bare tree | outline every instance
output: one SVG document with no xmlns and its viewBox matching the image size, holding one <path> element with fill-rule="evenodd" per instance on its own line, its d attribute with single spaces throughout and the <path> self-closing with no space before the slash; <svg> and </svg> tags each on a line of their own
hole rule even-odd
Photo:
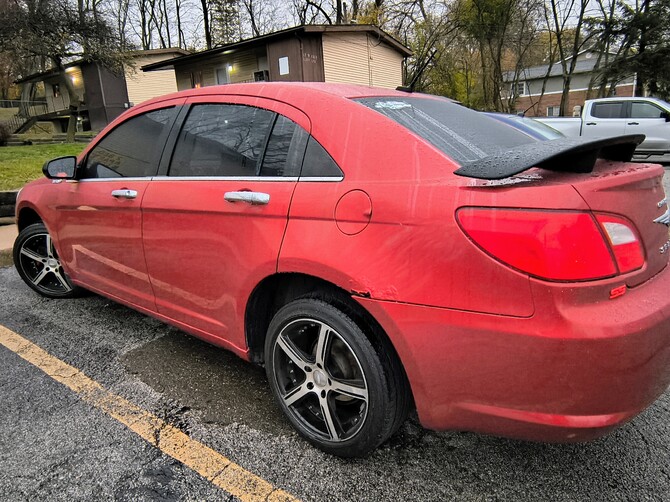
<svg viewBox="0 0 670 502">
<path fill-rule="evenodd" d="M 566 116 L 572 112 L 568 110 L 569 102 L 569 96 L 572 78 L 577 62 L 577 56 L 593 35 L 583 32 L 584 19 L 591 0 L 548 0 L 546 7 L 549 12 L 548 18 L 550 22 L 549 29 L 554 33 L 557 50 L 562 71 L 563 86 L 560 105 L 561 116 Z"/>
<path fill-rule="evenodd" d="M 31 58 L 35 60 L 49 61 L 54 69 L 64 72 L 68 60 L 79 58 L 89 62 L 95 62 L 112 70 L 120 70 L 123 62 L 120 47 L 119 39 L 113 26 L 96 13 L 95 3 L 87 5 L 81 0 L 74 4 L 64 0 L 16 0 L 4 13 L 0 28 L 0 50 L 9 51 L 17 57 Z M 66 78 L 64 83 L 70 102 L 70 117 L 68 125 L 68 140 L 73 142 L 77 117 L 81 104 L 81 98 L 74 88 L 72 81 Z"/>
</svg>

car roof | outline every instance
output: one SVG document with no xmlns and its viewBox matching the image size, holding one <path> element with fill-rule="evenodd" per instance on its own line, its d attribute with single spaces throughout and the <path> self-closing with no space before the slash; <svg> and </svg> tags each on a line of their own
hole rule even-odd
<svg viewBox="0 0 670 502">
<path fill-rule="evenodd" d="M 144 107 L 170 99 L 214 95 L 242 95 L 264 97 L 290 101 L 301 101 L 307 97 L 319 98 L 330 97 L 354 99 L 355 98 L 378 97 L 398 97 L 419 96 L 429 98 L 435 98 L 435 96 L 417 93 L 412 93 L 385 88 L 347 84 L 343 84 L 316 82 L 255 82 L 249 83 L 229 84 L 210 86 L 186 90 L 159 97 L 143 102 L 140 106 Z"/>
</svg>

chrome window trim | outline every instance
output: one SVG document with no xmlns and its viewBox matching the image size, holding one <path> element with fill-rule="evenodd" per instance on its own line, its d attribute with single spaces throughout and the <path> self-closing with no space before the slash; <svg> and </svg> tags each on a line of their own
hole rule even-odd
<svg viewBox="0 0 670 502">
<path fill-rule="evenodd" d="M 102 178 L 85 178 L 77 181 L 84 183 L 93 182 L 149 181 L 168 181 L 244 181 L 267 182 L 340 182 L 344 179 L 342 176 L 324 177 L 292 177 L 270 176 L 263 177 L 257 176 L 246 176 L 236 177 L 232 176 L 228 177 L 224 176 L 219 177 L 179 176 L 150 176 L 146 177 L 124 177 Z"/>
<path fill-rule="evenodd" d="M 205 176 L 200 177 L 198 176 L 157 176 L 152 179 L 159 181 L 240 181 L 271 182 L 339 182 L 343 180 L 343 176 L 333 177 L 304 177 L 258 176 L 243 176 L 239 177 L 231 176 L 223 176 L 219 177 Z"/>
<path fill-rule="evenodd" d="M 154 178 L 153 176 L 139 177 L 127 177 L 119 176 L 121 177 L 101 178 L 86 178 L 75 180 L 82 183 L 93 182 L 110 182 L 117 181 L 115 182 L 128 181 L 149 181 Z"/>
<path fill-rule="evenodd" d="M 296 177 L 285 177 L 273 176 L 269 177 L 251 176 L 219 176 L 221 177 L 213 176 L 156 176 L 153 180 L 160 181 L 237 181 L 245 181 L 268 182 L 294 182 L 299 179 Z"/>
<path fill-rule="evenodd" d="M 302 182 L 340 182 L 345 178 L 342 176 L 333 176 L 331 177 L 301 177 L 299 180 Z"/>
</svg>

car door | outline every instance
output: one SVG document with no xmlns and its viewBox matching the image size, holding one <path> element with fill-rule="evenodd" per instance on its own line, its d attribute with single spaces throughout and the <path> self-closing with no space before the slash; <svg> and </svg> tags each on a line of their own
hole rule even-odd
<svg viewBox="0 0 670 502">
<path fill-rule="evenodd" d="M 142 204 L 145 254 L 148 270 L 155 293 L 158 312 L 205 337 L 213 336 L 233 348 L 244 350 L 243 320 L 248 296 L 261 279 L 276 272 L 278 256 L 287 221 L 289 207 L 297 179 L 308 135 L 309 121 L 303 114 L 287 105 L 257 98 L 211 96 L 193 98 L 180 130 L 173 138 L 174 151 L 164 173 L 153 181 L 147 191 Z"/>
<path fill-rule="evenodd" d="M 585 117 L 582 129 L 582 136 L 587 137 L 610 137 L 622 135 L 625 133 L 626 122 L 625 118 L 626 102 L 622 100 L 620 101 L 612 101 L 594 102 L 591 107 L 588 117 Z"/>
<path fill-rule="evenodd" d="M 644 141 L 638 147 L 639 151 L 655 151 L 662 153 L 670 151 L 670 122 L 666 122 L 665 116 L 668 112 L 655 104 L 650 102 L 640 101 L 631 101 L 630 106 L 629 118 L 626 121 L 626 134 L 643 134 L 646 136 Z"/>
<path fill-rule="evenodd" d="M 169 102 L 155 110 L 133 114 L 100 137 L 88 152 L 78 170 L 78 182 L 65 183 L 57 203 L 58 208 L 57 231 L 59 238 L 61 257 L 71 277 L 88 288 L 116 298 L 122 302 L 146 309 L 155 310 L 155 303 L 145 264 L 142 240 L 141 202 L 152 177 L 157 173 L 160 155 L 182 100 Z"/>
</svg>

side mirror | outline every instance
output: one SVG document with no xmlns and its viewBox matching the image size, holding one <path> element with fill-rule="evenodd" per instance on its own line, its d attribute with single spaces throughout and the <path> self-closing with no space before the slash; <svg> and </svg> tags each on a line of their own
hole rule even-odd
<svg viewBox="0 0 670 502">
<path fill-rule="evenodd" d="M 68 156 L 66 157 L 62 157 L 51 160 L 45 163 L 42 170 L 45 176 L 50 179 L 62 179 L 66 180 L 75 178 L 77 159 L 73 156 Z"/>
<path fill-rule="evenodd" d="M 661 118 L 665 119 L 666 122 L 670 122 L 670 113 L 666 111 L 662 111 L 664 112 L 661 112 L 660 117 Z"/>
</svg>

